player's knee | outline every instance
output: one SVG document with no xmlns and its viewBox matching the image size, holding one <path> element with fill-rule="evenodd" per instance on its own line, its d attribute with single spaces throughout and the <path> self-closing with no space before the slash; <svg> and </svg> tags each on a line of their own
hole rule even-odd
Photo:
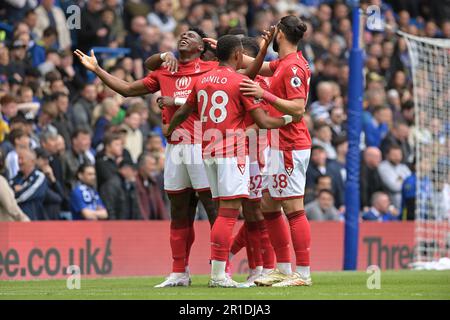
<svg viewBox="0 0 450 320">
<path fill-rule="evenodd" d="M 247 200 L 245 201 L 244 201 L 242 206 L 243 208 L 243 214 L 246 221 L 251 222 L 258 221 L 263 219 L 260 208 L 260 202 L 258 201 L 251 201 Z"/>
<path fill-rule="evenodd" d="M 304 210 L 304 207 L 303 198 L 299 198 L 295 199 L 291 199 L 282 201 L 282 203 L 283 211 L 287 214 L 301 210 Z"/>
</svg>

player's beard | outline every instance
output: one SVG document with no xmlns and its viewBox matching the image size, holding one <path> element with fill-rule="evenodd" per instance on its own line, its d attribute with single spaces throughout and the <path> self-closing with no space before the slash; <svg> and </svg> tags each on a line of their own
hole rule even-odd
<svg viewBox="0 0 450 320">
<path fill-rule="evenodd" d="M 278 30 L 274 36 L 272 47 L 275 53 L 276 51 L 278 54 L 279 49 L 279 45 L 277 41 L 277 40 Z"/>
</svg>

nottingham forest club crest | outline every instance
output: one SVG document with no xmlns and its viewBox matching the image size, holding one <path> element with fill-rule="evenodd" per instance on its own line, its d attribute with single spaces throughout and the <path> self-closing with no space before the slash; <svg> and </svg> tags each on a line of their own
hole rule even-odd
<svg viewBox="0 0 450 320">
<path fill-rule="evenodd" d="M 176 80 L 175 85 L 178 90 L 184 90 L 188 88 L 191 82 L 191 77 L 189 76 L 182 76 Z"/>
</svg>

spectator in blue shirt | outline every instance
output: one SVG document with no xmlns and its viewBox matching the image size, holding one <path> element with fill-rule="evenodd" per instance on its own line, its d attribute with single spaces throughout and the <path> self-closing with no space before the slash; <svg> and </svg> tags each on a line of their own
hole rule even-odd
<svg viewBox="0 0 450 320">
<path fill-rule="evenodd" d="M 24 149 L 19 151 L 19 173 L 9 182 L 14 191 L 16 200 L 23 212 L 32 220 L 46 220 L 46 217 L 43 205 L 48 186 L 47 185 L 45 174 L 36 169 L 36 153 L 32 150 Z"/>
<path fill-rule="evenodd" d="M 73 220 L 103 220 L 108 218 L 108 214 L 102 201 L 98 193 L 95 189 L 96 177 L 95 167 L 90 164 L 82 164 L 78 170 L 77 177 L 79 181 L 71 192 L 70 201 L 72 216 Z"/>
<path fill-rule="evenodd" d="M 389 107 L 382 105 L 374 108 L 373 116 L 371 116 L 369 112 L 365 112 L 366 117 L 363 117 L 363 129 L 365 136 L 365 142 L 367 147 L 380 147 L 382 139 L 386 136 L 389 130 L 388 124 L 392 117 L 392 112 Z"/>
<path fill-rule="evenodd" d="M 395 208 L 391 203 L 388 195 L 384 192 L 375 192 L 372 197 L 372 207 L 367 211 L 362 214 L 362 219 L 366 221 L 378 221 L 382 222 L 393 221 L 399 221 L 398 212 Z"/>
</svg>

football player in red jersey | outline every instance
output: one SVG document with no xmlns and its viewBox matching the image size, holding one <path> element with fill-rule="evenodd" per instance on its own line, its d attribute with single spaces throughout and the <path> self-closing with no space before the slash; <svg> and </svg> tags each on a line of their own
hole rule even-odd
<svg viewBox="0 0 450 320">
<path fill-rule="evenodd" d="M 196 83 L 185 104 L 177 110 L 172 119 L 167 132 L 168 136 L 193 113 L 197 113 L 202 123 L 203 132 L 202 147 L 204 163 L 213 198 L 219 200 L 219 213 L 211 232 L 211 277 L 209 285 L 213 287 L 239 287 L 238 283 L 226 276 L 225 267 L 229 254 L 229 250 L 232 231 L 238 216 L 242 200 L 249 198 L 249 164 L 248 151 L 245 133 L 245 115 L 248 111 L 260 128 L 278 128 L 292 122 L 292 116 L 284 115 L 278 118 L 270 117 L 261 109 L 259 100 L 243 96 L 239 90 L 239 84 L 247 77 L 235 71 L 242 65 L 243 49 L 240 39 L 232 34 L 220 38 L 217 44 L 217 56 L 220 62 L 218 68 L 202 76 Z"/>
<path fill-rule="evenodd" d="M 198 192 L 199 197 L 207 212 L 212 226 L 216 216 L 216 208 L 212 199 L 208 181 L 201 158 L 201 145 L 194 141 L 195 132 L 194 123 L 199 117 L 194 113 L 168 140 L 166 151 L 164 186 L 169 195 L 171 206 L 171 212 L 170 241 L 173 259 L 172 272 L 168 278 L 156 287 L 181 286 L 189 286 L 190 278 L 188 265 L 189 253 L 195 238 L 193 223 L 195 215 L 196 203 L 193 192 Z M 178 43 L 179 59 L 175 60 L 170 53 L 164 53 L 151 58 L 160 64 L 164 61 L 169 64 L 169 68 L 162 67 L 150 73 L 147 77 L 130 83 L 113 76 L 99 66 L 93 52 L 89 56 L 78 50 L 74 51 L 84 66 L 95 73 L 103 82 L 115 91 L 124 96 L 138 96 L 156 92 L 160 90 L 163 97 L 159 103 L 165 106 L 162 113 L 163 125 L 167 126 L 176 109 L 183 104 L 189 94 L 197 79 L 205 73 L 217 67 L 217 62 L 207 62 L 200 59 L 205 47 L 202 38 L 204 34 L 199 30 L 189 30 L 181 35 Z"/>
<path fill-rule="evenodd" d="M 305 184 L 305 178 L 310 156 L 311 140 L 305 121 L 302 120 L 279 129 L 279 145 L 271 144 L 268 167 L 268 175 L 269 179 L 268 192 L 264 193 L 262 208 L 277 259 L 277 269 L 262 278 L 255 281 L 256 285 L 281 287 L 288 286 L 303 286 L 312 284 L 310 272 L 310 227 L 305 213 L 303 200 Z M 307 62 L 301 52 L 297 52 L 298 43 L 302 38 L 307 26 L 298 17 L 291 15 L 282 18 L 277 26 L 277 30 L 273 43 L 273 48 L 279 55 L 279 59 L 269 63 L 265 62 L 260 70 L 260 75 L 269 76 L 269 87 L 267 91 L 256 83 L 245 78 L 241 85 L 241 91 L 246 95 L 264 99 L 273 106 L 269 111 L 272 116 L 288 115 L 295 116 L 303 116 L 307 102 L 311 73 Z M 292 272 L 290 253 L 289 230 L 281 213 L 281 208 L 287 216 L 293 245 L 296 256 L 296 271 Z M 252 59 L 246 56 L 244 64 L 249 63 Z"/>
<path fill-rule="evenodd" d="M 263 184 L 268 181 L 265 177 L 266 173 L 267 154 L 269 147 L 268 134 L 266 130 L 259 130 L 253 119 L 247 112 L 245 120 L 249 137 L 250 179 L 249 199 L 243 200 L 243 214 L 245 218 L 245 222 L 242 226 L 233 240 L 230 249 L 229 264 L 227 267 L 227 273 L 231 268 L 231 263 L 233 256 L 237 254 L 243 247 L 246 247 L 247 256 L 249 268 L 249 276 L 246 280 L 250 284 L 260 277 L 268 273 L 274 269 L 275 261 L 275 256 L 273 248 L 271 244 L 265 221 L 260 208 L 260 204 L 262 196 L 262 190 L 266 188 Z M 262 38 L 261 49 L 256 38 L 245 37 L 241 39 L 245 55 L 255 57 L 259 54 L 265 55 L 271 39 Z M 264 88 L 267 88 L 265 77 L 253 74 L 248 76 L 252 78 Z M 262 101 L 262 107 L 267 113 L 271 105 Z"/>
</svg>

